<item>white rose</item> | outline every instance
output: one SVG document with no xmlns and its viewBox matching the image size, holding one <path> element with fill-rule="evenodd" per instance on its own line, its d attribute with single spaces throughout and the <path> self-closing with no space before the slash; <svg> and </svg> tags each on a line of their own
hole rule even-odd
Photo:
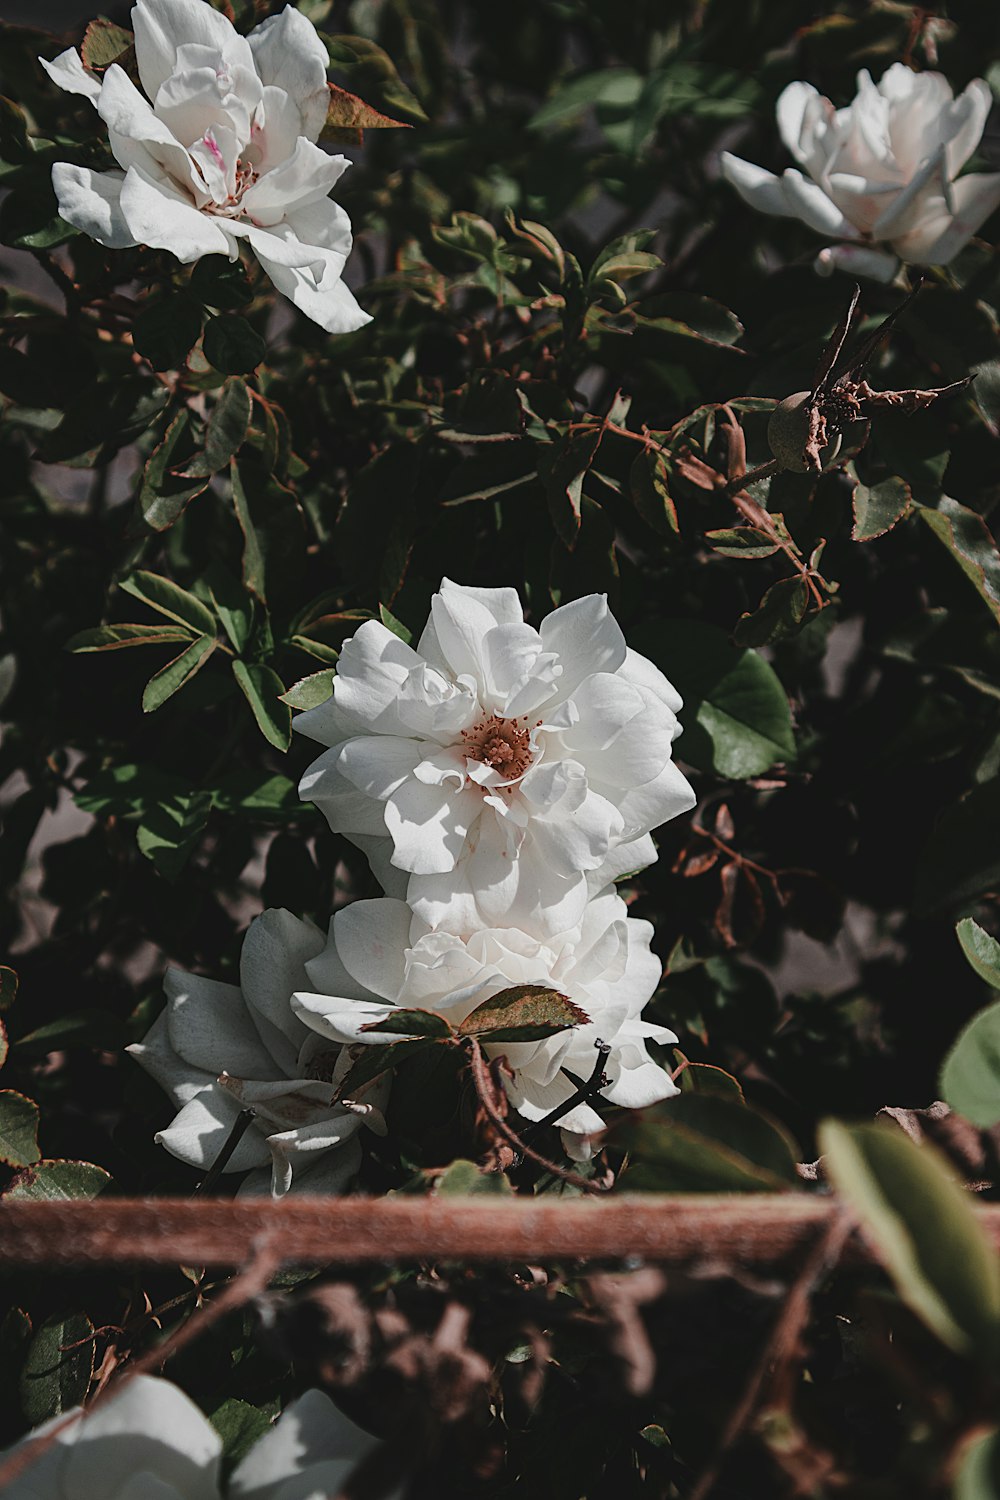
<svg viewBox="0 0 1000 1500">
<path fill-rule="evenodd" d="M 293 992 L 311 986 L 304 965 L 324 949 L 323 933 L 286 911 L 271 909 L 252 922 L 242 946 L 239 987 L 171 969 L 165 979 L 168 1004 L 143 1041 L 127 1049 L 168 1092 L 179 1111 L 171 1125 L 154 1137 L 174 1156 L 206 1172 L 222 1151 L 243 1107 L 253 1108 L 256 1116 L 223 1170 L 248 1174 L 240 1192 L 282 1194 L 292 1187 L 301 1192 L 336 1193 L 344 1190 L 357 1173 L 361 1155 L 357 1134 L 363 1124 L 383 1135 L 388 1079 L 378 1080 L 356 1100 L 332 1106 L 331 1101 L 351 1062 L 347 1052 L 324 1041 L 294 1014 L 289 1003 Z"/>
<path fill-rule="evenodd" d="M 180 1389 L 165 1379 L 136 1375 L 115 1395 L 61 1429 L 50 1446 L 4 1493 L 4 1500 L 165 1500 L 220 1500 L 221 1438 L 206 1417 Z M 344 1480 L 378 1441 L 347 1418 L 322 1391 L 310 1390 L 287 1407 L 275 1425 L 253 1446 L 236 1468 L 224 1490 L 230 1500 L 296 1500 L 339 1493 Z M 67 1419 L 65 1413 L 27 1435 L 10 1453 Z"/>
<path fill-rule="evenodd" d="M 601 1096 L 609 1103 L 637 1109 L 677 1093 L 668 1073 L 647 1055 L 645 1041 L 675 1042 L 674 1033 L 640 1018 L 659 981 L 662 967 L 650 950 L 651 924 L 628 917 L 626 905 L 611 887 L 589 902 L 580 925 L 541 942 L 516 929 L 483 929 L 465 938 L 429 928 L 401 901 L 388 898 L 355 902 L 335 914 L 325 950 L 305 965 L 314 993 L 295 993 L 291 1005 L 299 1017 L 329 1041 L 354 1045 L 399 1041 L 399 1036 L 360 1028 L 386 1019 L 396 1007 L 432 1010 L 456 1025 L 488 998 L 514 985 L 533 984 L 556 988 L 586 1012 L 590 1022 L 537 1042 L 498 1043 L 484 1048 L 489 1056 L 505 1054 L 514 1076 L 504 1080 L 511 1103 L 526 1120 L 540 1120 L 576 1092 L 564 1069 L 587 1080 L 596 1063 L 595 1041 L 604 1040 L 612 1049 L 604 1069 L 611 1082 Z M 571 1155 L 586 1154 L 580 1138 L 604 1127 L 601 1117 L 590 1104 L 580 1103 L 559 1121 Z"/>
<path fill-rule="evenodd" d="M 144 95 L 116 63 L 107 69 L 102 80 L 85 69 L 79 54 L 71 48 L 43 66 L 60 88 L 89 97 L 108 127 L 111 149 L 121 169 L 102 173 L 66 162 L 54 164 L 52 178 L 62 218 L 106 246 L 119 248 L 141 244 L 167 250 L 185 264 L 216 253 L 236 260 L 241 243 L 247 243 L 276 288 L 325 330 L 338 333 L 357 329 L 370 320 L 340 278 L 352 244 L 349 218 L 327 195 L 350 163 L 344 156 L 330 156 L 315 143 L 326 121 L 328 55 L 312 24 L 291 5 L 244 37 L 205 0 L 139 0 L 132 12 L 137 65 Z"/>
<path fill-rule="evenodd" d="M 649 831 L 694 806 L 694 792 L 670 757 L 682 700 L 666 678 L 646 659 L 629 650 L 603 595 L 591 595 L 553 611 L 537 631 L 525 623 L 516 590 L 461 587 L 445 579 L 415 651 L 376 621 L 365 622 L 341 652 L 331 700 L 297 718 L 295 728 L 330 748 L 309 768 L 299 792 L 320 807 L 332 827 L 365 850 L 387 894 L 404 897 L 427 925 L 465 934 L 481 927 L 521 927 L 542 937 L 580 922 L 589 895 L 627 871 L 644 867 L 657 858 Z"/>
<path fill-rule="evenodd" d="M 838 110 L 810 84 L 795 81 L 784 90 L 777 103 L 778 126 L 783 142 L 807 174 L 791 167 L 779 177 L 725 152 L 721 159 L 723 173 L 748 203 L 766 213 L 796 217 L 821 234 L 849 243 L 829 246 L 817 256 L 817 269 L 828 275 L 835 267 L 885 281 L 892 280 L 900 260 L 921 264 L 945 264 L 952 259 L 1000 203 L 1000 174 L 958 174 L 981 138 L 993 97 L 986 81 L 975 79 L 956 100 L 944 75 L 933 72 L 917 73 L 899 62 L 888 69 L 876 87 L 867 71 L 858 74 L 858 93 L 849 107 Z M 889 244 L 893 253 L 875 246 Z"/>
</svg>

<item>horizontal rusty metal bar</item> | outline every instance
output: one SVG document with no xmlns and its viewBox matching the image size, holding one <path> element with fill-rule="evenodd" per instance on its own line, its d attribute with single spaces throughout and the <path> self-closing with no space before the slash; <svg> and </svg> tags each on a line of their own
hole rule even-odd
<svg viewBox="0 0 1000 1500">
<path fill-rule="evenodd" d="M 263 1248 L 278 1250 L 283 1262 L 307 1265 L 454 1259 L 464 1261 L 619 1260 L 634 1256 L 647 1261 L 680 1263 L 715 1259 L 763 1268 L 778 1268 L 797 1260 L 828 1224 L 838 1205 L 830 1196 L 787 1195 L 621 1196 L 608 1201 L 429 1197 L 248 1199 L 203 1201 L 161 1199 L 26 1203 L 0 1203 L 0 1267 L 47 1265 L 69 1269 L 182 1263 L 223 1267 L 241 1266 Z M 1000 1246 L 1000 1205 L 976 1209 L 991 1239 Z M 855 1256 L 865 1252 L 855 1239 Z"/>
</svg>

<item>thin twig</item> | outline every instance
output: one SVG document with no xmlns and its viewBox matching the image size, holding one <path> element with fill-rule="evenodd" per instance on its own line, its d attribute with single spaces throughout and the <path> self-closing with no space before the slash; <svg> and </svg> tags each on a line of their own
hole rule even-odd
<svg viewBox="0 0 1000 1500">
<path fill-rule="evenodd" d="M 215 1184 L 233 1155 L 242 1138 L 255 1116 L 255 1111 L 251 1108 L 244 1108 L 239 1113 L 223 1146 L 205 1176 L 195 1189 L 193 1196 L 209 1191 Z"/>
<path fill-rule="evenodd" d="M 596 1062 L 590 1078 L 584 1082 L 563 1067 L 560 1071 L 578 1087 L 572 1095 L 540 1120 L 529 1123 L 519 1134 L 522 1140 L 544 1128 L 555 1124 L 580 1103 L 585 1103 L 600 1093 L 602 1089 L 608 1086 L 608 1080 L 604 1073 L 604 1066 L 612 1050 L 609 1044 L 598 1038 L 594 1044 L 598 1054 Z"/>
<path fill-rule="evenodd" d="M 717 1480 L 725 1457 L 750 1421 L 772 1367 L 780 1367 L 795 1357 L 800 1338 L 808 1320 L 812 1294 L 819 1281 L 834 1268 L 857 1222 L 850 1211 L 842 1206 L 816 1243 L 791 1287 L 769 1337 L 752 1371 L 746 1386 L 725 1427 L 714 1455 L 689 1494 L 688 1500 L 706 1500 Z"/>
<path fill-rule="evenodd" d="M 526 1156 L 563 1181 L 570 1183 L 588 1193 L 602 1195 L 608 1191 L 608 1187 L 593 1180 L 587 1179 L 553 1162 L 526 1144 L 518 1134 L 507 1125 L 496 1104 L 491 1077 L 477 1038 L 473 1036 L 467 1039 L 471 1071 L 476 1091 L 486 1113 L 494 1127 L 521 1156 Z"/>
<path fill-rule="evenodd" d="M 130 1362 L 121 1376 L 101 1389 L 90 1404 L 67 1413 L 64 1419 L 36 1438 L 14 1449 L 0 1466 L 0 1495 L 18 1478 L 35 1464 L 67 1428 L 116 1395 L 137 1376 L 159 1370 L 171 1358 L 199 1338 L 227 1314 L 244 1305 L 267 1287 L 276 1271 L 286 1257 L 287 1251 L 280 1248 L 281 1240 L 272 1233 L 260 1239 L 248 1264 L 211 1303 L 204 1304 L 162 1342 Z"/>
</svg>

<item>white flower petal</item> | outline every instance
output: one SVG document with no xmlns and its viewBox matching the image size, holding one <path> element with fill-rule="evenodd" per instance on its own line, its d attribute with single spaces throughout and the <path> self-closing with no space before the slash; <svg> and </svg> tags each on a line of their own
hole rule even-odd
<svg viewBox="0 0 1000 1500">
<path fill-rule="evenodd" d="M 262 176 L 246 192 L 242 201 L 245 213 L 259 226 L 269 226 L 277 223 L 293 210 L 305 207 L 318 200 L 325 198 L 350 164 L 346 157 L 330 155 L 303 137 L 299 137 L 291 155 Z"/>
<path fill-rule="evenodd" d="M 143 88 L 150 99 L 155 100 L 161 85 L 176 70 L 178 50 L 186 44 L 198 44 L 217 50 L 226 61 L 254 70 L 253 57 L 247 42 L 223 15 L 204 0 L 138 0 L 131 13 L 139 75 Z"/>
<path fill-rule="evenodd" d="M 769 171 L 741 159 L 728 152 L 723 152 L 720 157 L 720 164 L 723 176 L 749 205 L 761 212 L 773 215 L 787 216 L 791 212 L 779 178 Z"/>
<path fill-rule="evenodd" d="M 121 212 L 120 198 L 124 174 L 114 171 L 100 173 L 88 168 L 67 163 L 55 163 L 52 168 L 52 181 L 62 218 L 106 247 L 116 249 L 129 247 L 137 244 Z"/>
<path fill-rule="evenodd" d="M 391 1039 L 387 1034 L 361 1029 L 369 1024 L 385 1021 L 395 1007 L 382 1003 L 353 1000 L 343 997 L 303 992 L 292 996 L 292 1007 L 306 1025 L 329 1040 L 348 1046 L 380 1044 Z"/>
<path fill-rule="evenodd" d="M 140 1375 L 130 1380 L 118 1393 L 86 1414 L 76 1426 L 76 1436 L 66 1460 L 60 1493 L 70 1500 L 85 1496 L 113 1495 L 130 1474 L 145 1470 L 188 1500 L 218 1500 L 221 1440 L 207 1418 L 183 1392 L 168 1381 Z"/>
<path fill-rule="evenodd" d="M 617 1106 L 636 1109 L 646 1107 L 667 1098 L 677 1095 L 680 1091 L 665 1069 L 651 1060 L 647 1060 L 636 1068 L 621 1068 L 611 1085 L 603 1091 L 603 1097 Z"/>
<path fill-rule="evenodd" d="M 299 794 L 302 799 L 313 802 L 327 818 L 332 828 L 357 842 L 357 835 L 387 837 L 382 803 L 358 790 L 355 784 L 347 779 L 340 768 L 341 745 L 327 751 L 308 768 L 299 785 Z"/>
<path fill-rule="evenodd" d="M 946 159 L 948 176 L 954 179 L 979 144 L 993 103 L 993 96 L 989 85 L 984 79 L 974 79 L 949 109 L 949 132 L 946 138 Z"/>
<path fill-rule="evenodd" d="M 807 122 L 816 110 L 817 105 L 824 102 L 816 89 L 808 83 L 798 81 L 788 84 L 776 101 L 776 114 L 779 133 L 786 148 L 806 170 L 812 173 L 815 159 L 814 154 L 809 148 L 811 143 L 806 132 Z"/>
<path fill-rule="evenodd" d="M 168 1036 L 174 1049 L 184 1061 L 215 1076 L 224 1071 L 246 1078 L 272 1079 L 282 1077 L 282 1071 L 269 1053 L 251 1019 L 239 987 L 170 968 L 165 976 L 164 988 L 168 997 Z"/>
<path fill-rule="evenodd" d="M 327 83 L 328 54 L 312 23 L 291 4 L 279 13 L 265 20 L 250 33 L 248 40 L 258 72 L 264 84 L 282 89 L 297 105 L 301 119 L 301 131 L 311 142 L 317 139 L 325 124 L 329 97 Z"/>
<path fill-rule="evenodd" d="M 101 79 L 86 70 L 79 53 L 75 48 L 68 48 L 50 61 L 42 57 L 38 59 L 43 69 L 57 86 L 67 92 L 85 97 L 96 103 L 101 91 Z"/>
<path fill-rule="evenodd" d="M 242 1109 L 239 1102 L 218 1083 L 213 1083 L 184 1106 L 169 1126 L 156 1134 L 155 1140 L 181 1161 L 205 1171 L 213 1165 L 226 1143 Z M 264 1137 L 254 1124 L 242 1136 L 232 1156 L 223 1169 L 224 1173 L 244 1172 L 251 1168 L 263 1165 L 271 1159 Z"/>
<path fill-rule="evenodd" d="M 405 953 L 409 943 L 412 914 L 404 902 L 383 898 L 354 902 L 337 912 L 333 919 L 332 930 L 338 953 L 345 967 L 359 985 L 376 995 L 394 1001 L 402 989 L 405 975 Z"/>
<path fill-rule="evenodd" d="M 616 673 L 624 665 L 628 652 L 622 631 L 608 608 L 606 594 L 592 594 L 557 608 L 542 621 L 539 634 L 545 650 L 557 655 L 561 668 L 553 703 L 562 701 L 572 694 L 582 680 L 596 672 Z"/>
<path fill-rule="evenodd" d="M 339 277 L 339 273 L 331 274 L 328 270 L 320 280 L 305 271 L 282 264 L 274 260 L 260 248 L 260 242 L 256 242 L 253 247 L 258 261 L 276 289 L 326 332 L 334 334 L 343 334 L 358 330 L 371 321 L 371 315 L 361 308 L 354 295 Z"/>
<path fill-rule="evenodd" d="M 301 920 L 285 909 L 269 909 L 251 923 L 242 946 L 240 962 L 240 984 L 245 1005 L 269 1053 L 289 1076 L 294 1076 L 298 1054 L 305 1037 L 305 1029 L 290 1010 L 289 996 L 306 985 L 306 962 L 321 953 L 325 945 L 324 934 L 310 922 Z M 226 1062 L 227 1072 L 238 1072 L 235 1063 Z"/>
<path fill-rule="evenodd" d="M 843 236 L 852 234 L 852 224 L 837 205 L 822 189 L 795 169 L 789 168 L 781 175 L 780 184 L 786 204 L 787 213 L 802 220 L 807 226 L 823 234 Z"/>
<path fill-rule="evenodd" d="M 412 776 L 427 752 L 419 741 L 384 734 L 353 737 L 345 741 L 332 752 L 331 766 L 349 783 L 368 798 L 384 801 Z"/>
<path fill-rule="evenodd" d="M 111 145 L 120 166 L 126 170 L 134 164 L 153 178 L 160 170 L 170 174 L 173 181 L 194 193 L 197 182 L 190 156 L 163 121 L 157 118 L 150 105 L 118 64 L 114 64 L 105 71 L 101 93 L 97 103 L 98 112 L 108 127 Z"/>
<path fill-rule="evenodd" d="M 279 1197 L 292 1190 L 294 1175 L 305 1169 L 315 1173 L 322 1157 L 326 1157 L 323 1179 L 327 1185 L 323 1191 L 338 1193 L 343 1192 L 357 1174 L 361 1158 L 360 1145 L 356 1138 L 364 1119 L 359 1113 L 342 1110 L 322 1120 L 285 1131 L 271 1133 L 266 1140 L 272 1156 L 272 1196 Z M 303 1190 L 316 1191 L 319 1182 L 317 1178 Z"/>
<path fill-rule="evenodd" d="M 826 276 L 839 269 L 854 277 L 863 277 L 886 283 L 891 282 L 899 268 L 899 260 L 896 255 L 861 245 L 850 244 L 828 247 L 820 251 L 813 264 L 818 274 Z"/>
<path fill-rule="evenodd" d="M 217 1070 L 208 1071 L 194 1067 L 182 1059 L 170 1043 L 168 1013 L 166 1009 L 160 1013 L 141 1043 L 133 1043 L 125 1048 L 170 1096 L 174 1104 L 179 1108 L 216 1080 Z"/>
<path fill-rule="evenodd" d="M 391 794 L 385 804 L 385 824 L 394 846 L 392 861 L 397 867 L 417 875 L 435 875 L 452 870 L 463 851 L 470 829 L 482 814 L 482 796 L 474 789 L 458 791 L 446 784 L 429 785 L 410 778 Z"/>
<path fill-rule="evenodd" d="M 950 185 L 950 208 L 944 196 L 935 199 L 933 207 L 918 227 L 892 241 L 893 249 L 907 262 L 921 264 L 946 264 L 959 252 L 985 221 L 1000 205 L 1000 173 L 994 174 L 967 174 Z"/>
<path fill-rule="evenodd" d="M 199 211 L 163 182 L 157 183 L 139 167 L 130 166 L 121 189 L 121 212 L 136 242 L 169 251 L 182 263 L 189 263 L 209 254 L 224 254 L 235 260 L 236 248 L 219 225 L 224 222 Z"/>
<path fill-rule="evenodd" d="M 317 1390 L 310 1390 L 288 1406 L 273 1428 L 258 1441 L 233 1472 L 229 1484 L 230 1500 L 271 1500 L 276 1487 L 320 1464 L 339 1462 L 344 1468 L 335 1475 L 325 1475 L 323 1485 L 316 1485 L 317 1494 L 337 1494 L 351 1467 L 376 1446 L 377 1440 L 357 1426 L 339 1410 L 327 1396 Z"/>
<path fill-rule="evenodd" d="M 694 808 L 697 800 L 694 790 L 683 774 L 672 760 L 668 760 L 658 775 L 645 783 L 627 788 L 618 803 L 624 826 L 624 837 L 627 841 L 640 829 L 656 828 Z M 640 867 L 633 864 L 624 869 L 635 869 Z"/>
</svg>

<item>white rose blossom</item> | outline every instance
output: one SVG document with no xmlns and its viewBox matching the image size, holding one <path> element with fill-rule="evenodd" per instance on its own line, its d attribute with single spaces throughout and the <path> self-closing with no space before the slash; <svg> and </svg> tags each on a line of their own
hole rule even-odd
<svg viewBox="0 0 1000 1500">
<path fill-rule="evenodd" d="M 310 1390 L 289 1405 L 273 1427 L 254 1444 L 224 1486 L 221 1479 L 222 1440 L 211 1423 L 183 1391 L 165 1379 L 140 1375 L 129 1379 L 120 1392 L 68 1423 L 64 1413 L 32 1432 L 0 1459 L 63 1424 L 43 1454 L 4 1490 L 4 1500 L 223 1500 L 312 1500 L 337 1493 L 356 1466 L 378 1442 L 349 1419 L 322 1391 Z"/>
<path fill-rule="evenodd" d="M 1000 174 L 958 174 L 979 143 L 993 99 L 987 82 L 975 79 L 956 100 L 945 76 L 935 72 L 917 73 L 897 62 L 884 73 L 877 87 L 866 70 L 859 72 L 857 96 L 849 106 L 838 110 L 810 84 L 795 81 L 782 92 L 776 105 L 780 138 L 804 171 L 789 167 L 780 177 L 726 152 L 721 159 L 723 174 L 749 204 L 766 213 L 799 218 L 815 231 L 839 242 L 820 251 L 815 268 L 829 275 L 835 268 L 889 282 L 902 261 L 919 264 L 947 264 L 1000 204 Z"/>
<path fill-rule="evenodd" d="M 243 1108 L 252 1108 L 256 1115 L 223 1171 L 247 1174 L 240 1193 L 340 1193 L 352 1184 L 362 1158 L 358 1133 L 362 1125 L 384 1135 L 383 1109 L 388 1093 L 388 1077 L 375 1081 L 356 1099 L 336 1104 L 331 1102 L 352 1061 L 347 1050 L 323 1040 L 291 1011 L 292 992 L 313 987 L 306 966 L 324 949 L 324 934 L 285 910 L 270 909 L 252 922 L 242 947 L 239 986 L 169 969 L 165 981 L 168 1004 L 142 1042 L 127 1049 L 170 1095 L 179 1114 L 154 1138 L 178 1159 L 207 1172 L 221 1152 Z"/>
<path fill-rule="evenodd" d="M 62 218 L 110 249 L 144 245 L 169 251 L 185 264 L 216 253 L 236 260 L 241 244 L 248 245 L 277 289 L 327 332 L 356 330 L 370 320 L 341 279 L 352 241 L 349 218 L 327 195 L 350 164 L 343 155 L 329 155 L 316 144 L 327 113 L 327 52 L 311 22 L 291 5 L 244 37 L 206 0 L 140 0 L 131 13 L 141 92 L 117 63 L 99 77 L 87 70 L 75 49 L 41 65 L 62 89 L 90 98 L 108 128 L 111 149 L 121 169 L 103 172 L 67 163 L 55 163 L 51 174 Z"/>
<path fill-rule="evenodd" d="M 516 929 L 481 929 L 464 938 L 440 930 L 432 931 L 401 901 L 390 898 L 356 901 L 334 915 L 325 951 L 305 964 L 314 992 L 295 993 L 291 1005 L 297 1016 L 329 1041 L 353 1046 L 399 1041 L 399 1035 L 361 1028 L 387 1019 L 397 1007 L 435 1011 L 456 1026 L 481 1003 L 511 986 L 529 984 L 553 987 L 585 1011 L 590 1021 L 540 1041 L 495 1043 L 484 1047 L 487 1056 L 505 1055 L 514 1075 L 503 1079 L 510 1102 L 526 1121 L 539 1121 L 571 1097 L 577 1088 L 562 1070 L 587 1080 L 594 1071 L 598 1038 L 612 1047 L 603 1069 L 610 1082 L 601 1095 L 608 1103 L 638 1109 L 677 1093 L 669 1074 L 647 1055 L 646 1041 L 676 1042 L 674 1032 L 640 1018 L 660 980 L 662 966 L 650 950 L 651 924 L 632 918 L 612 887 L 587 903 L 581 924 L 541 942 Z M 602 1118 L 589 1103 L 579 1103 L 559 1121 L 567 1150 L 575 1157 L 587 1156 L 586 1136 L 603 1128 Z"/>
<path fill-rule="evenodd" d="M 671 758 L 682 699 L 651 662 L 629 650 L 603 595 L 590 595 L 553 611 L 536 630 L 525 623 L 516 590 L 463 587 L 446 580 L 432 601 L 430 620 L 414 650 L 377 621 L 366 621 L 342 649 L 330 700 L 296 718 L 296 729 L 330 748 L 306 771 L 299 793 L 322 809 L 331 826 L 364 850 L 387 894 L 405 898 L 425 923 L 464 935 L 483 927 L 519 927 L 538 937 L 566 930 L 580 922 L 588 897 L 621 875 L 656 860 L 651 830 L 695 805 L 694 792 Z"/>
</svg>

